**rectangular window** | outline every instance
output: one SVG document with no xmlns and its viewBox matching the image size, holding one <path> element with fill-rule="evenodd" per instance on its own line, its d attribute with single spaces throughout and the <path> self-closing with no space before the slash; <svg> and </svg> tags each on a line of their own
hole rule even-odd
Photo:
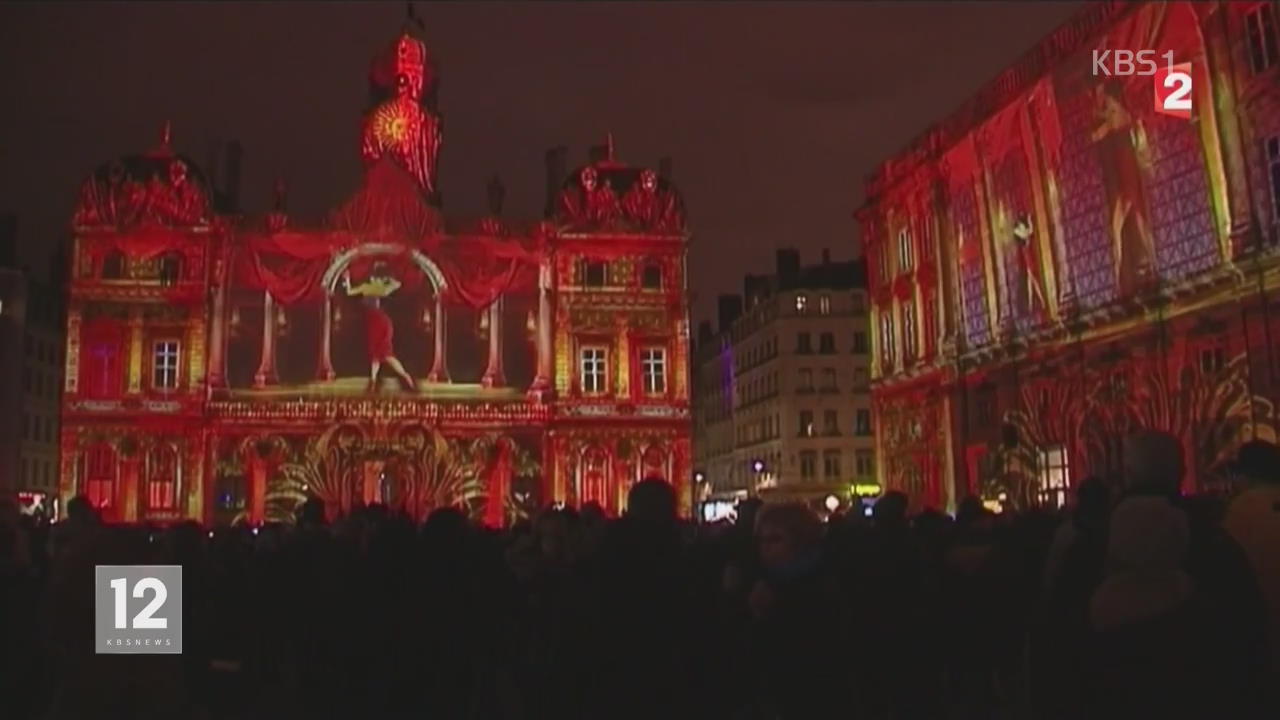
<svg viewBox="0 0 1280 720">
<path fill-rule="evenodd" d="M 1266 150 L 1273 219 L 1280 222 L 1280 136 L 1275 136 L 1265 140 Z"/>
<path fill-rule="evenodd" d="M 864 312 L 865 309 L 864 300 L 862 293 L 856 291 L 851 294 L 851 312 L 858 314 Z"/>
<path fill-rule="evenodd" d="M 810 333 L 805 332 L 797 334 L 797 347 L 796 352 L 799 354 L 812 354 L 812 348 Z"/>
<path fill-rule="evenodd" d="M 893 367 L 894 360 L 894 333 L 893 320 L 891 312 L 885 312 L 881 314 L 880 336 L 881 360 L 886 372 Z"/>
<path fill-rule="evenodd" d="M 929 295 L 926 299 L 924 309 L 924 318 L 925 354 L 930 355 L 934 354 L 938 334 L 937 327 L 937 302 L 935 296 Z"/>
<path fill-rule="evenodd" d="M 819 295 L 819 315 L 829 315 L 831 311 L 830 302 L 830 296 L 826 294 Z"/>
<path fill-rule="evenodd" d="M 1060 508 L 1065 504 L 1070 483 L 1070 477 L 1067 456 L 1064 446 L 1056 445 L 1041 450 L 1039 457 L 1039 484 L 1038 493 L 1041 504 L 1054 508 Z"/>
<path fill-rule="evenodd" d="M 881 247 L 877 253 L 878 269 L 880 280 L 883 282 L 887 282 L 889 278 L 889 249 L 886 247 Z"/>
<path fill-rule="evenodd" d="M 589 395 L 597 395 L 605 393 L 607 388 L 607 352 L 604 348 L 594 347 L 582 348 L 580 355 L 580 380 L 582 392 Z"/>
<path fill-rule="evenodd" d="M 853 372 L 853 384 L 855 392 L 856 390 L 865 390 L 869 383 L 867 369 L 863 367 L 856 367 Z"/>
<path fill-rule="evenodd" d="M 909 360 L 914 359 L 917 355 L 918 343 L 917 343 L 915 302 L 906 302 L 903 307 L 904 359 Z"/>
<path fill-rule="evenodd" d="M 822 382 L 820 388 L 822 392 L 838 392 L 836 376 L 836 372 L 834 368 L 824 368 L 822 371 Z"/>
<path fill-rule="evenodd" d="M 813 411 L 804 410 L 799 413 L 799 436 L 804 437 L 813 437 L 815 433 Z"/>
<path fill-rule="evenodd" d="M 852 352 L 855 354 L 866 354 L 868 351 L 867 333 L 863 331 L 856 331 L 853 333 Z"/>
<path fill-rule="evenodd" d="M 802 478 L 807 479 L 812 479 L 816 473 L 816 452 L 812 451 L 803 451 L 800 453 L 801 473 Z"/>
<path fill-rule="evenodd" d="M 1246 15 L 1246 24 L 1251 68 L 1254 73 L 1260 73 L 1273 65 L 1277 60 L 1277 51 L 1276 28 L 1271 4 L 1263 2 Z"/>
<path fill-rule="evenodd" d="M 828 450 L 823 452 L 824 477 L 830 479 L 838 478 L 840 475 L 840 452 L 837 450 Z"/>
<path fill-rule="evenodd" d="M 644 392 L 649 395 L 660 395 L 666 392 L 665 375 L 665 368 L 666 364 L 665 349 L 659 348 L 647 348 L 641 351 L 641 364 Z"/>
<path fill-rule="evenodd" d="M 660 265 L 654 264 L 648 264 L 643 268 L 641 283 L 643 289 L 650 290 L 661 290 L 663 285 L 662 278 L 662 269 Z"/>
<path fill-rule="evenodd" d="M 855 434 L 859 436 L 868 436 L 872 434 L 871 421 L 871 412 L 867 409 L 857 409 L 855 416 Z"/>
<path fill-rule="evenodd" d="M 813 373 L 812 369 L 805 368 L 799 370 L 799 375 L 797 391 L 803 393 L 814 391 L 813 378 Z"/>
<path fill-rule="evenodd" d="M 606 282 L 606 262 L 595 260 L 582 261 L 581 269 L 582 281 L 583 286 L 593 288 L 600 288 L 605 286 Z"/>
<path fill-rule="evenodd" d="M 898 238 L 898 250 L 899 272 L 905 272 L 912 269 L 912 242 L 909 230 L 905 228 L 899 231 Z"/>
<path fill-rule="evenodd" d="M 874 456 L 872 450 L 856 450 L 855 455 L 856 475 L 860 478 L 866 478 L 874 476 Z"/>
<path fill-rule="evenodd" d="M 836 352 L 834 338 L 834 334 L 830 332 L 824 332 L 820 334 L 819 352 L 823 354 L 832 354 Z"/>
<path fill-rule="evenodd" d="M 179 364 L 179 343 L 174 340 L 161 340 L 153 343 L 153 387 L 157 389 L 171 390 L 178 388 Z"/>
<path fill-rule="evenodd" d="M 828 436 L 834 436 L 839 434 L 838 411 L 833 409 L 828 409 L 824 411 L 824 419 L 823 426 L 824 434 Z"/>
<path fill-rule="evenodd" d="M 806 294 L 802 293 L 797 293 L 795 297 L 795 309 L 797 314 L 804 314 L 807 312 L 808 302 L 808 298 Z"/>
</svg>

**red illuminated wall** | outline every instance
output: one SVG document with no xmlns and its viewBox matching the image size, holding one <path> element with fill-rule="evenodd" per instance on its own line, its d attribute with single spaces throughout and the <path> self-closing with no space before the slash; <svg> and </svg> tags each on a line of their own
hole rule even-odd
<svg viewBox="0 0 1280 720">
<path fill-rule="evenodd" d="M 434 508 L 457 504 L 488 524 L 503 524 L 548 502 L 597 502 L 612 514 L 624 510 L 629 486 L 647 476 L 672 481 L 688 507 L 689 435 L 684 211 L 677 188 L 655 172 L 618 163 L 611 152 L 551 188 L 553 213 L 543 222 L 514 222 L 502 217 L 502 188 L 490 186 L 490 214 L 476 219 L 446 218 L 439 209 L 436 170 L 441 125 L 431 99 L 436 74 L 424 43 L 405 33 L 375 63 L 361 152 L 366 168 L 361 186 L 321 223 L 303 227 L 290 218 L 283 185 L 265 217 L 243 218 L 221 207 L 220 191 L 189 159 L 173 151 L 168 127 L 155 150 L 104 164 L 85 181 L 75 216 L 76 266 L 71 289 L 62 449 L 63 499 L 86 494 L 110 521 L 286 521 L 306 497 L 320 497 L 332 516 L 375 501 L 422 517 Z M 587 347 L 599 349 L 603 382 L 584 388 L 580 353 Z"/>
<path fill-rule="evenodd" d="M 1056 447 L 1065 449 L 1071 483 L 1093 473 L 1115 480 L 1117 438 L 1139 426 L 1169 430 L 1182 437 L 1192 470 L 1187 489 L 1218 487 L 1222 462 L 1245 438 L 1273 434 L 1274 379 L 1270 268 L 1276 240 L 1276 213 L 1264 149 L 1275 133 L 1276 61 L 1261 67 L 1250 54 L 1259 44 L 1246 32 L 1264 3 L 1093 3 L 904 152 L 887 161 L 868 185 L 868 203 L 859 214 L 869 255 L 884 271 L 872 274 L 879 383 L 875 395 L 877 437 L 885 485 L 907 490 L 920 504 L 952 505 L 965 494 L 1005 492 L 1021 502 L 1036 502 Z M 1194 112 L 1190 121 L 1157 112 L 1152 77 L 1094 77 L 1093 50 L 1154 49 L 1192 67 Z M 932 332 L 911 320 L 931 297 L 940 298 Z M 908 356 L 907 347 L 928 347 L 935 340 L 942 353 Z M 930 260 L 924 248 L 936 238 L 939 250 Z"/>
</svg>

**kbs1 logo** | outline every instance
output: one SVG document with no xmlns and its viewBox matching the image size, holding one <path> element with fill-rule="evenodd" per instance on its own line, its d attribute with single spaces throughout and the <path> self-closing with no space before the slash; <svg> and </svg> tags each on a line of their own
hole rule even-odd
<svg viewBox="0 0 1280 720">
<path fill-rule="evenodd" d="M 1192 90 L 1193 84 L 1191 63 L 1173 64 L 1174 51 L 1159 54 L 1154 50 L 1095 50 L 1092 55 L 1092 72 L 1095 77 L 1128 76 L 1152 76 L 1154 84 L 1154 108 L 1157 112 L 1189 120 L 1192 112 Z M 1157 56 L 1167 61 L 1162 68 L 1156 61 Z"/>
</svg>

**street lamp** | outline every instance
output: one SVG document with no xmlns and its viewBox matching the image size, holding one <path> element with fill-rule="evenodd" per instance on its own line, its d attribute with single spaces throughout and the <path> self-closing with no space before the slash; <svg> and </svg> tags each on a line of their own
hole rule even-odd
<svg viewBox="0 0 1280 720">
<path fill-rule="evenodd" d="M 699 500 L 702 494 L 701 485 L 707 480 L 704 471 L 698 470 L 693 473 L 693 483 L 691 487 L 691 511 L 694 516 L 694 520 L 696 524 L 700 524 L 703 520 Z"/>
<path fill-rule="evenodd" d="M 825 501 L 825 506 L 830 513 L 834 513 L 840 506 L 840 500 L 834 494 L 826 496 Z"/>
</svg>

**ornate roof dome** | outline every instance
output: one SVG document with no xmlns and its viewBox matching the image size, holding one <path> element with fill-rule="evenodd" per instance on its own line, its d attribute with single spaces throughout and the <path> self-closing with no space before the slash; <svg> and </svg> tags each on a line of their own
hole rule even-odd
<svg viewBox="0 0 1280 720">
<path fill-rule="evenodd" d="M 617 161 L 614 157 L 613 143 L 611 134 L 598 159 L 573 171 L 563 183 L 556 205 L 554 215 L 557 222 L 571 228 L 659 234 L 682 233 L 685 226 L 683 199 L 675 185 L 667 178 L 648 168 L 633 167 Z"/>
<path fill-rule="evenodd" d="M 173 152 L 170 143 L 170 129 L 166 122 L 158 147 L 146 153 L 126 155 L 100 165 L 84 182 L 73 222 L 77 226 L 114 226 L 123 228 L 145 223 L 175 226 L 202 225 L 208 223 L 212 190 L 207 176 L 189 157 Z"/>
</svg>

